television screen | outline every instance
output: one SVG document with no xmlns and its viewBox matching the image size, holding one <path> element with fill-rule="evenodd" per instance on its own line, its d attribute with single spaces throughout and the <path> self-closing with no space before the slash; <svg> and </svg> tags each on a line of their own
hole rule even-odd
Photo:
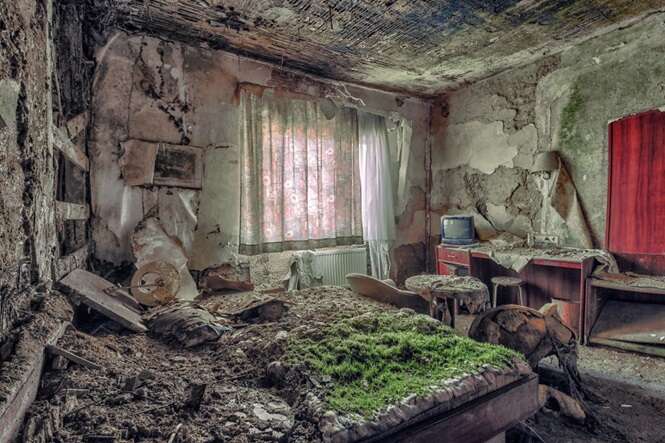
<svg viewBox="0 0 665 443">
<path fill-rule="evenodd" d="M 475 230 L 472 216 L 443 216 L 441 220 L 441 231 L 442 243 L 455 244 L 461 244 L 459 245 L 475 243 Z"/>
</svg>

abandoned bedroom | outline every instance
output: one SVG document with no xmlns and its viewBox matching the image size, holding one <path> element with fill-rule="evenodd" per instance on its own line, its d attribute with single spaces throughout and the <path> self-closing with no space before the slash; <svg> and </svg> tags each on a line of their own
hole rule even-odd
<svg viewBox="0 0 665 443">
<path fill-rule="evenodd" d="M 468 443 L 665 442 L 665 0 L 0 0 L 0 443 L 433 442 Z"/>
</svg>

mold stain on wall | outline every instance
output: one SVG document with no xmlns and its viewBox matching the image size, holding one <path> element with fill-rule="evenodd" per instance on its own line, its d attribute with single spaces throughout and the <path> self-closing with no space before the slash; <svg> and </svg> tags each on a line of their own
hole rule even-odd
<svg viewBox="0 0 665 443">
<path fill-rule="evenodd" d="M 389 117 L 393 112 L 413 122 L 414 128 L 405 186 L 417 193 L 424 185 L 423 159 L 429 104 L 422 100 L 368 89 L 325 82 L 271 65 L 238 57 L 231 54 L 143 36 L 135 36 L 119 33 L 98 53 L 102 56 L 95 84 L 93 141 L 91 146 L 93 205 L 93 237 L 96 247 L 95 258 L 115 265 L 131 261 L 129 237 L 134 227 L 151 208 L 158 208 L 161 213 L 166 201 L 162 198 L 163 188 L 129 186 L 124 183 L 118 164 L 120 144 L 130 140 L 191 146 L 204 150 L 204 165 L 203 189 L 194 191 L 199 205 L 192 209 L 195 217 L 192 247 L 191 268 L 201 270 L 233 260 L 239 236 L 239 161 L 238 128 L 240 116 L 236 91 L 239 83 L 249 83 L 258 88 L 271 87 L 316 99 L 331 94 L 343 96 L 342 91 L 356 99 L 345 98 L 352 107 L 365 103 L 367 109 Z M 413 267 L 402 255 L 418 256 L 416 263 L 424 262 L 425 205 L 410 205 L 405 201 L 399 202 L 398 239 L 393 253 L 399 278 L 404 278 L 406 266 Z M 170 187 L 168 191 L 178 196 L 183 190 Z M 416 244 L 407 251 L 400 247 Z"/>
<path fill-rule="evenodd" d="M 435 149 L 433 159 L 434 189 L 431 203 L 436 215 L 458 211 L 475 211 L 480 213 L 498 229 L 512 231 L 538 227 L 539 193 L 529 172 L 535 152 L 556 150 L 574 181 L 595 247 L 603 247 L 607 193 L 608 123 L 629 114 L 662 107 L 665 102 L 665 60 L 662 56 L 665 50 L 661 37 L 664 28 L 665 14 L 659 13 L 648 17 L 638 23 L 597 37 L 563 52 L 558 56 L 520 67 L 447 94 L 450 115 L 435 128 Z M 500 141 L 501 132 L 514 137 L 515 133 L 533 127 L 533 136 L 525 139 L 511 165 L 495 163 L 496 168 L 489 175 L 471 166 L 466 149 L 493 151 L 498 139 L 478 137 L 479 130 L 493 124 L 502 130 L 496 132 Z M 459 142 L 473 140 L 474 145 Z M 507 229 L 500 229 L 510 221 Z"/>
</svg>

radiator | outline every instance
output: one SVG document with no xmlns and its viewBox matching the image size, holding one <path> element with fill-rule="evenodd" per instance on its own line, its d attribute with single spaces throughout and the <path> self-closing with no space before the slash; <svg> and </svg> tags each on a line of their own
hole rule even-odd
<svg viewBox="0 0 665 443">
<path fill-rule="evenodd" d="M 339 249 L 325 250 L 315 251 L 313 265 L 316 274 L 321 275 L 323 285 L 329 285 L 348 286 L 346 279 L 346 275 L 350 273 L 357 273 L 367 275 L 367 251 L 365 247 L 357 247 L 359 248 Z"/>
</svg>

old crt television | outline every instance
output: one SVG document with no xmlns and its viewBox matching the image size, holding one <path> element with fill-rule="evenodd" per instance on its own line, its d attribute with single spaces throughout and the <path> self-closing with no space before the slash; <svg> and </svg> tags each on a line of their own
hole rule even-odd
<svg viewBox="0 0 665 443">
<path fill-rule="evenodd" d="M 467 245 L 475 243 L 475 230 L 473 216 L 459 215 L 453 216 L 443 216 L 441 219 L 441 240 L 442 244 L 457 245 Z"/>
</svg>

